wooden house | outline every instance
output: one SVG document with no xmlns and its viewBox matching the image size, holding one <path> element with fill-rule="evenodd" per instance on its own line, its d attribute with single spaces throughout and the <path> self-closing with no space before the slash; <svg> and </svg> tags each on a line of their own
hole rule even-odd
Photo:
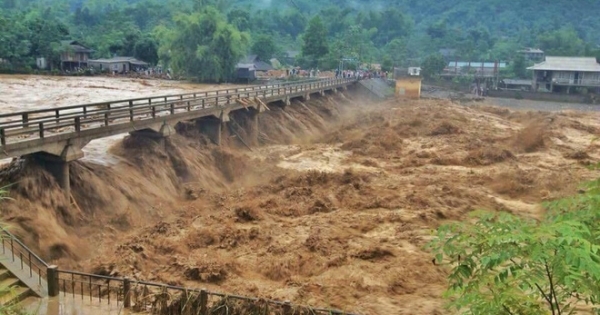
<svg viewBox="0 0 600 315">
<path fill-rule="evenodd" d="M 541 88 L 545 89 L 551 92 L 565 92 L 570 93 L 572 88 L 577 87 L 582 87 L 600 89 L 600 65 L 594 57 L 545 57 L 545 61 L 528 68 L 533 71 L 533 75 L 532 90 L 537 91 Z"/>
<path fill-rule="evenodd" d="M 539 61 L 544 60 L 545 55 L 543 50 L 535 48 L 525 48 L 527 49 L 519 50 L 518 53 L 522 55 L 523 55 L 526 60 L 535 61 Z"/>
<path fill-rule="evenodd" d="M 112 57 L 114 58 L 104 59 L 89 60 L 89 66 L 103 71 L 107 71 L 115 73 L 126 73 L 132 71 L 140 71 L 144 70 L 148 68 L 148 63 L 138 60 L 133 57 Z"/>
<path fill-rule="evenodd" d="M 67 40 L 65 41 L 61 41 L 62 50 L 60 58 L 60 62 L 61 70 L 66 71 L 72 71 L 78 68 L 86 68 L 88 61 L 93 50 L 81 44 L 77 41 L 73 40 Z"/>
</svg>

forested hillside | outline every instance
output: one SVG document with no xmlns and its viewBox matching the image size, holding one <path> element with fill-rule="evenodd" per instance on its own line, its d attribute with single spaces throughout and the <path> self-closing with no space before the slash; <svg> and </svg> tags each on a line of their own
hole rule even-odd
<svg viewBox="0 0 600 315">
<path fill-rule="evenodd" d="M 29 66 L 39 56 L 46 56 L 52 61 L 58 59 L 58 40 L 75 39 L 95 50 L 94 58 L 131 55 L 154 64 L 159 63 L 181 71 L 189 61 L 195 70 L 205 69 L 215 63 L 223 64 L 220 69 L 212 69 L 210 76 L 202 78 L 220 80 L 226 77 L 236 59 L 252 51 L 265 59 L 274 56 L 283 57 L 288 50 L 304 52 L 296 62 L 306 66 L 335 67 L 341 58 L 353 58 L 365 62 L 402 65 L 414 64 L 443 48 L 456 49 L 459 57 L 465 60 L 510 60 L 518 49 L 525 47 L 540 47 L 550 55 L 596 55 L 600 41 L 600 20 L 596 17 L 600 9 L 600 1 L 539 0 L 306 0 L 0 0 L 0 58 L 14 65 Z M 323 36 L 311 39 L 312 44 L 306 46 L 303 35 L 310 23 L 316 31 L 324 28 Z M 324 49 L 311 52 L 305 50 L 317 42 L 325 42 Z"/>
</svg>

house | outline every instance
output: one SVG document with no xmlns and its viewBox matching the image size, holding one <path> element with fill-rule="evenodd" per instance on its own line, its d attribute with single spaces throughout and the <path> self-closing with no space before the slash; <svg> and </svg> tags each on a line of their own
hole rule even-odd
<svg viewBox="0 0 600 315">
<path fill-rule="evenodd" d="M 90 55 L 94 51 L 76 41 L 72 40 L 68 40 L 64 41 L 61 41 L 61 48 L 62 50 L 60 58 L 60 64 L 63 71 L 67 70 L 72 71 L 78 68 L 86 68 Z"/>
<path fill-rule="evenodd" d="M 268 63 L 260 60 L 260 58 L 256 55 L 248 55 L 236 65 L 236 79 L 244 81 L 251 81 L 256 79 L 260 75 L 266 75 L 267 72 L 274 70 L 274 68 Z"/>
<path fill-rule="evenodd" d="M 541 50 L 536 48 L 525 48 L 527 49 L 519 50 L 518 53 L 524 56 L 526 60 L 535 61 L 540 61 L 544 59 L 544 51 Z"/>
<path fill-rule="evenodd" d="M 126 73 L 132 71 L 142 71 L 148 69 L 148 63 L 138 60 L 133 57 L 115 57 L 108 59 L 103 59 L 89 60 L 88 65 L 101 71 L 107 71 L 119 73 Z"/>
<path fill-rule="evenodd" d="M 260 73 L 261 72 L 267 72 L 274 69 L 270 64 L 261 60 L 260 59 L 257 55 L 249 55 L 239 62 L 239 64 L 253 64 L 256 71 Z"/>
<path fill-rule="evenodd" d="M 245 81 L 248 83 L 252 81 L 256 80 L 256 69 L 254 65 L 255 64 L 246 64 L 238 63 L 236 67 L 236 79 L 240 81 Z"/>
<path fill-rule="evenodd" d="M 474 75 L 475 77 L 486 78 L 493 78 L 498 76 L 501 69 L 507 68 L 507 62 L 467 62 L 453 61 L 448 63 L 448 65 L 443 71 L 441 75 L 443 76 L 450 77 L 470 75 Z"/>
<path fill-rule="evenodd" d="M 565 91 L 569 93 L 573 87 L 600 88 L 600 65 L 594 57 L 545 57 L 545 61 L 528 68 L 533 71 L 533 76 L 532 89 L 537 92 L 540 87 L 547 89 L 551 92 L 556 91 Z"/>
</svg>

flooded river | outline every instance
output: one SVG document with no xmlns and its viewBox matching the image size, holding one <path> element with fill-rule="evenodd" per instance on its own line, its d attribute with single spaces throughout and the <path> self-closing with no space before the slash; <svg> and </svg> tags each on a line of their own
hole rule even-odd
<svg viewBox="0 0 600 315">
<path fill-rule="evenodd" d="M 228 88 L 234 85 L 224 85 L 196 84 L 177 81 L 136 79 L 116 77 L 63 77 L 20 75 L 0 75 L 0 114 L 9 113 L 19 111 L 58 107 L 140 97 L 144 97 Z M 87 156 L 83 159 L 103 164 L 115 164 L 119 159 L 107 153 L 108 148 L 124 138 L 127 134 L 122 134 L 91 141 L 83 150 Z M 2 164 L 10 159 L 0 160 Z"/>
</svg>

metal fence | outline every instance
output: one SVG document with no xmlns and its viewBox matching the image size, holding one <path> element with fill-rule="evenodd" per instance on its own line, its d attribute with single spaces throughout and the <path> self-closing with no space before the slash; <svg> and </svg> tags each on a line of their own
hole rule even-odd
<svg viewBox="0 0 600 315">
<path fill-rule="evenodd" d="M 31 283 L 36 282 L 41 287 L 47 276 L 47 270 L 49 266 L 46 262 L 30 250 L 16 237 L 5 229 L 0 226 L 0 241 L 2 244 L 2 254 L 13 266 L 20 267 L 22 276 L 29 276 L 32 281 Z"/>
<path fill-rule="evenodd" d="M 255 298 L 212 292 L 205 289 L 194 289 L 157 283 L 83 273 L 75 271 L 57 270 L 58 292 L 51 292 L 86 300 L 115 305 L 138 312 L 146 312 L 154 314 L 235 314 L 244 314 L 248 313 L 270 315 L 274 314 L 289 315 L 296 314 L 333 315 L 354 315 L 339 310 L 314 308 L 294 305 L 289 302 Z M 55 286 L 49 282 L 49 288 Z M 227 312 L 223 313 L 226 308 Z"/>
<path fill-rule="evenodd" d="M 166 315 L 225 315 L 247 314 L 266 315 L 357 315 L 338 310 L 295 305 L 287 301 L 280 301 L 212 292 L 205 289 L 195 289 L 117 277 L 113 277 L 60 269 L 56 266 L 48 264 L 34 253 L 12 234 L 6 230 L 0 227 L 0 237 L 4 256 L 12 257 L 10 262 L 22 264 L 20 268 L 41 284 L 46 281 L 48 296 L 69 295 L 74 299 L 88 300 L 95 303 L 113 305 L 137 312 Z"/>
</svg>

